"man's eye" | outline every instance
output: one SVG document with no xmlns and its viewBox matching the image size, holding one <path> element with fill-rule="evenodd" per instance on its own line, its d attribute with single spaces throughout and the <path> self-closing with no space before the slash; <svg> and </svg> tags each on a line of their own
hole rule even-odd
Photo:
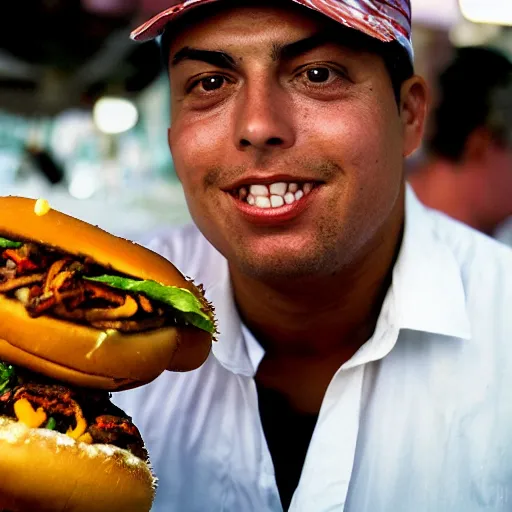
<svg viewBox="0 0 512 512">
<path fill-rule="evenodd" d="M 346 80 L 350 81 L 346 72 L 342 71 L 341 69 L 335 68 L 325 65 L 317 65 L 302 70 L 296 77 L 303 86 L 308 87 L 335 85 L 344 83 Z"/>
<path fill-rule="evenodd" d="M 215 91 L 222 88 L 227 82 L 226 78 L 220 75 L 213 75 L 201 79 L 193 83 L 190 89 L 191 90 L 199 86 L 200 90 L 207 92 Z"/>
<path fill-rule="evenodd" d="M 305 73 L 309 81 L 316 83 L 321 83 L 329 81 L 330 78 L 332 78 L 332 72 L 329 68 L 325 67 L 317 67 L 308 69 Z"/>
</svg>

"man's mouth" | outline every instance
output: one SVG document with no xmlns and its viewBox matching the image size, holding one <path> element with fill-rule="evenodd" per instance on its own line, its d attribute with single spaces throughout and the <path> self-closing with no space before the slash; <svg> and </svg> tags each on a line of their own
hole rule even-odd
<svg viewBox="0 0 512 512">
<path fill-rule="evenodd" d="M 285 182 L 282 181 L 269 184 L 261 184 L 243 185 L 231 191 L 231 195 L 237 199 L 251 206 L 264 209 L 279 208 L 299 201 L 310 193 L 320 183 L 310 182 Z"/>
</svg>

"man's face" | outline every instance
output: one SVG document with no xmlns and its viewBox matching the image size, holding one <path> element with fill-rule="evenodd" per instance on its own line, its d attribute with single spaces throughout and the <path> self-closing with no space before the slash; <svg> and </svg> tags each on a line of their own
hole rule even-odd
<svg viewBox="0 0 512 512">
<path fill-rule="evenodd" d="M 411 150 L 411 140 L 404 136 L 404 122 L 410 122 L 410 116 L 399 111 L 383 60 L 374 54 L 352 50 L 322 36 L 331 23 L 289 3 L 286 8 L 247 7 L 225 10 L 184 30 L 174 38 L 170 50 L 170 69 L 172 121 L 169 140 L 177 174 L 182 183 L 192 217 L 205 236 L 239 271 L 261 279 L 321 275 L 327 275 L 352 262 L 378 233 L 397 208 L 402 185 L 403 155 Z"/>
</svg>

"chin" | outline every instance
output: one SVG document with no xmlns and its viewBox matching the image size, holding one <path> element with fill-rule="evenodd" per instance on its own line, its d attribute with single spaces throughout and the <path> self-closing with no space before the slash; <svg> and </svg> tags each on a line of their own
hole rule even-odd
<svg viewBox="0 0 512 512">
<path fill-rule="evenodd" d="M 281 250 L 277 250 L 264 253 L 253 253 L 248 257 L 237 257 L 238 267 L 242 273 L 255 279 L 264 280 L 300 279 L 331 272 L 329 263 L 325 261 L 325 255 L 307 255 L 303 252 L 299 253 Z"/>
</svg>

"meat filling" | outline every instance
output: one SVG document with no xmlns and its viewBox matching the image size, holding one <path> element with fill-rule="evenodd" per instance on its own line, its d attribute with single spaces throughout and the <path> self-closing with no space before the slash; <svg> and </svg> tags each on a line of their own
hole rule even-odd
<svg viewBox="0 0 512 512">
<path fill-rule="evenodd" d="M 43 415 L 43 421 L 40 427 L 50 429 L 91 444 L 110 444 L 127 450 L 143 460 L 147 460 L 147 453 L 141 436 L 137 428 L 123 411 L 110 402 L 110 394 L 104 391 L 90 390 L 78 388 L 69 388 L 62 385 L 54 384 L 40 376 L 18 369 L 16 381 L 12 387 L 0 394 L 0 415 L 22 421 L 17 417 L 16 404 L 26 400 L 34 410 Z"/>
<path fill-rule="evenodd" d="M 149 298 L 140 293 L 127 292 L 111 288 L 105 285 L 83 279 L 112 273 L 111 269 L 106 269 L 85 258 L 79 258 L 61 253 L 51 248 L 28 242 L 17 248 L 0 249 L 0 293 L 16 299 L 23 303 L 29 314 L 34 318 L 43 315 L 49 315 L 69 321 L 88 325 L 101 329 L 114 329 L 124 332 L 140 332 L 176 324 L 178 320 L 173 309 Z"/>
</svg>

